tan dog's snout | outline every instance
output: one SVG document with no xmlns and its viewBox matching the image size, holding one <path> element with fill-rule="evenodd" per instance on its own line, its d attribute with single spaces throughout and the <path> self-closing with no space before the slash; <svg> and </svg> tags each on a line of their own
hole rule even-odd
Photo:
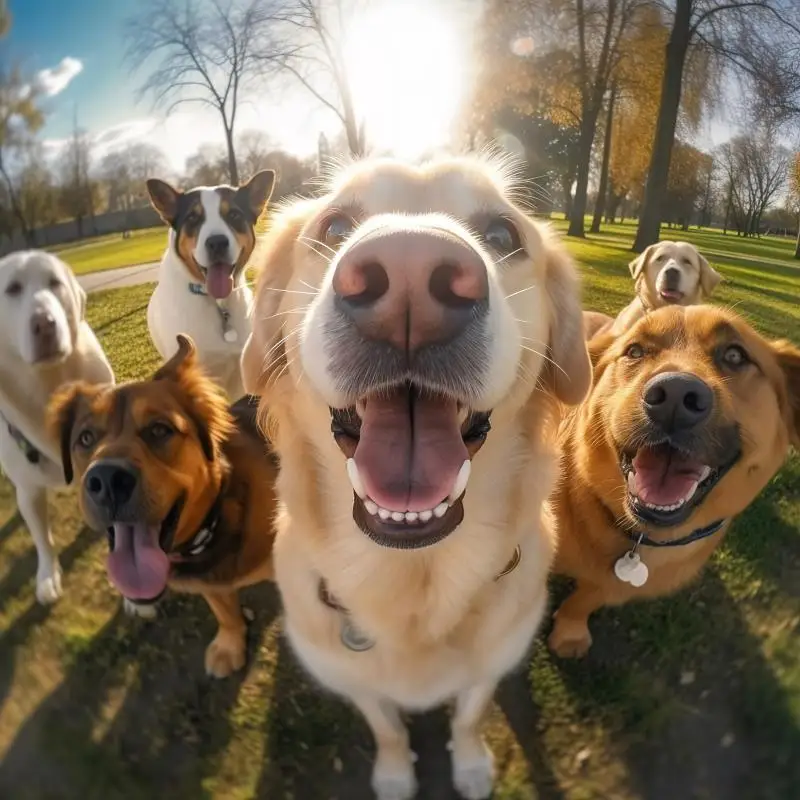
<svg viewBox="0 0 800 800">
<path fill-rule="evenodd" d="M 486 266 L 480 254 L 455 236 L 439 229 L 379 231 L 364 238 L 342 254 L 332 279 L 337 306 L 366 338 L 388 342 L 397 349 L 412 352 L 426 345 L 453 339 L 477 317 L 488 309 L 489 285 Z"/>
</svg>

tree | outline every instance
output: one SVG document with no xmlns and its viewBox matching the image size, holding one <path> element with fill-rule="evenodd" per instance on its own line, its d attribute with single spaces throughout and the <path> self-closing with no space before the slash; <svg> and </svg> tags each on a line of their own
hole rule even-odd
<svg viewBox="0 0 800 800">
<path fill-rule="evenodd" d="M 57 222 L 59 215 L 59 205 L 58 188 L 48 167 L 41 144 L 37 142 L 28 142 L 21 154 L 21 164 L 16 181 L 17 186 L 16 191 L 21 212 L 25 220 L 25 229 L 30 232 L 29 240 L 31 244 L 35 244 L 35 232 L 37 228 Z"/>
<path fill-rule="evenodd" d="M 789 180 L 790 200 L 794 206 L 798 221 L 798 233 L 794 257 L 800 260 L 800 151 L 792 157 L 790 165 Z"/>
<path fill-rule="evenodd" d="M 85 235 L 83 225 L 85 219 L 94 216 L 99 197 L 99 188 L 90 176 L 91 152 L 91 142 L 85 131 L 80 130 L 76 119 L 72 136 L 60 160 L 63 168 L 60 196 L 60 207 L 64 215 L 75 220 L 79 239 Z"/>
<path fill-rule="evenodd" d="M 273 18 L 273 5 L 267 0 L 217 0 L 140 0 L 140 13 L 126 23 L 125 33 L 127 42 L 126 59 L 136 69 L 142 64 L 143 54 L 160 59 L 157 67 L 147 78 L 139 90 L 140 96 L 151 95 L 157 105 L 166 106 L 168 112 L 184 103 L 197 103 L 211 108 L 218 114 L 223 126 L 226 145 L 228 178 L 233 185 L 240 183 L 235 148 L 235 131 L 240 105 L 255 76 L 255 67 L 274 57 L 270 47 L 269 25 Z"/>
<path fill-rule="evenodd" d="M 270 70 L 276 64 L 298 82 L 318 101 L 341 121 L 345 132 L 350 153 L 354 156 L 362 156 L 366 150 L 363 122 L 357 115 L 345 58 L 345 46 L 347 23 L 364 4 L 353 0 L 283 0 L 281 10 L 277 17 L 280 22 L 282 44 L 277 49 L 284 52 L 276 59 L 274 46 L 266 48 L 266 54 L 260 57 Z"/>
<path fill-rule="evenodd" d="M 237 151 L 242 174 L 246 179 L 254 175 L 261 170 L 267 168 L 267 160 L 271 152 L 275 149 L 268 137 L 262 130 L 247 130 L 240 135 L 237 142 Z"/>
<path fill-rule="evenodd" d="M 99 174 L 104 182 L 107 193 L 108 211 L 127 210 L 147 204 L 146 179 L 153 177 L 157 177 L 166 173 L 167 169 L 165 155 L 159 148 L 151 144 L 140 142 L 108 153 L 100 163 Z"/>
<path fill-rule="evenodd" d="M 796 56 L 800 38 L 799 12 L 795 0 L 674 0 L 671 4 L 671 33 L 665 49 L 664 68 L 659 108 L 642 209 L 633 249 L 638 252 L 658 240 L 664 199 L 667 188 L 670 162 L 678 117 L 687 57 L 692 48 L 703 49 L 712 54 L 742 79 L 757 87 L 754 95 L 763 109 L 783 114 L 800 111 L 800 65 Z"/>
<path fill-rule="evenodd" d="M 713 166 L 713 158 L 685 142 L 676 141 L 671 162 L 665 206 L 665 217 L 670 225 L 678 225 L 684 230 L 688 230 L 691 220 L 706 189 Z"/>
<path fill-rule="evenodd" d="M 185 167 L 185 184 L 191 187 L 200 186 L 212 186 L 224 184 L 227 178 L 227 161 L 224 149 L 211 145 L 202 145 L 196 154 L 187 159 Z"/>
</svg>

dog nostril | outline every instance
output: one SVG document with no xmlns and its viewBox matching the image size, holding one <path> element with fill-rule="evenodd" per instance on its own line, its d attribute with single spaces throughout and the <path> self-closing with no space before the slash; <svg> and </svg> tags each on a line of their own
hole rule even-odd
<svg viewBox="0 0 800 800">
<path fill-rule="evenodd" d="M 341 295 L 342 299 L 353 305 L 362 306 L 368 306 L 374 304 L 388 291 L 390 283 L 388 275 L 384 267 L 378 261 L 372 261 L 361 265 L 354 270 L 348 285 L 344 286 Z"/>
<path fill-rule="evenodd" d="M 135 486 L 136 482 L 135 478 L 127 472 L 123 471 L 116 471 L 111 478 L 111 485 L 112 495 L 117 499 L 123 502 L 129 498 Z"/>
<path fill-rule="evenodd" d="M 96 476 L 90 476 L 87 481 L 87 489 L 90 493 L 94 495 L 98 495 L 102 493 L 103 489 L 103 484 L 101 480 Z"/>
<path fill-rule="evenodd" d="M 434 269 L 429 280 L 429 289 L 431 296 L 444 306 L 459 308 L 476 305 L 476 298 L 469 296 L 471 292 L 467 291 L 462 294 L 458 290 L 460 279 L 464 278 L 463 269 L 457 264 L 443 262 Z"/>
<path fill-rule="evenodd" d="M 647 404 L 653 406 L 659 405 L 665 402 L 667 395 L 665 390 L 661 385 L 651 387 L 646 391 L 644 399 Z"/>
<path fill-rule="evenodd" d="M 708 408 L 707 404 L 698 392 L 688 392 L 684 397 L 683 403 L 685 408 L 690 411 L 696 413 L 702 413 Z"/>
</svg>

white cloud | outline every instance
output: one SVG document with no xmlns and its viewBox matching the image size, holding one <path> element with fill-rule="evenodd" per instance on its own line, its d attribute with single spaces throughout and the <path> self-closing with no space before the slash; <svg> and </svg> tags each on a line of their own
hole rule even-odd
<svg viewBox="0 0 800 800">
<path fill-rule="evenodd" d="M 54 67 L 41 70 L 36 74 L 36 85 L 47 97 L 53 97 L 61 93 L 83 69 L 83 63 L 78 59 L 71 57 L 65 57 L 59 64 Z"/>
</svg>

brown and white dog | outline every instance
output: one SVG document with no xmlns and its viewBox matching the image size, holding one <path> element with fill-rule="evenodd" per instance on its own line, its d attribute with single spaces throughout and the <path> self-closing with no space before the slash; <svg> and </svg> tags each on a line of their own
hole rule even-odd
<svg viewBox="0 0 800 800">
<path fill-rule="evenodd" d="M 370 724 L 377 746 L 372 785 L 381 800 L 413 798 L 417 785 L 402 710 L 419 711 L 454 699 L 452 762 L 454 784 L 465 798 L 487 798 L 493 783 L 492 758 L 480 736 L 480 722 L 500 678 L 523 658 L 543 616 L 547 600 L 546 579 L 555 545 L 541 518 L 555 468 L 552 444 L 554 402 L 577 403 L 589 388 L 590 368 L 582 332 L 577 275 L 561 244 L 514 205 L 512 185 L 499 167 L 482 159 L 444 159 L 416 167 L 389 160 L 358 162 L 332 181 L 324 195 L 292 206 L 274 223 L 257 288 L 254 330 L 242 357 L 247 390 L 261 393 L 267 424 L 281 461 L 278 489 L 282 506 L 275 548 L 276 577 L 285 607 L 287 636 L 305 666 L 322 684 L 353 702 Z"/>
<path fill-rule="evenodd" d="M 607 315 L 596 312 L 585 312 L 585 320 L 587 339 L 598 333 L 610 332 L 617 336 L 623 333 L 648 312 L 669 305 L 689 306 L 703 303 L 710 297 L 723 277 L 710 266 L 705 257 L 691 244 L 686 242 L 665 240 L 652 245 L 629 264 L 631 275 L 635 282 L 636 298 L 613 319 Z"/>
<path fill-rule="evenodd" d="M 148 380 L 116 386 L 98 387 L 80 383 L 67 384 L 51 401 L 49 412 L 51 433 L 61 444 L 61 456 L 68 483 L 75 477 L 80 484 L 79 503 L 87 525 L 109 537 L 108 574 L 113 584 L 137 613 L 152 606 L 170 586 L 173 590 L 203 594 L 219 624 L 219 631 L 206 652 L 206 671 L 221 678 L 242 667 L 245 660 L 245 625 L 238 599 L 238 589 L 272 578 L 272 519 L 275 504 L 274 487 L 277 465 L 255 424 L 255 406 L 246 399 L 229 408 L 221 389 L 200 370 L 192 341 L 181 335 L 176 355 Z"/>
<path fill-rule="evenodd" d="M 790 444 L 800 445 L 800 350 L 786 342 L 768 342 L 737 315 L 713 306 L 663 307 L 647 315 L 622 336 L 599 335 L 589 343 L 594 363 L 594 386 L 585 402 L 565 418 L 560 439 L 564 451 L 561 478 L 550 502 L 560 541 L 554 570 L 577 581 L 574 590 L 557 611 L 549 645 L 560 656 L 582 656 L 591 646 L 588 617 L 602 606 L 655 597 L 676 591 L 697 575 L 723 537 L 731 520 L 748 506 L 785 461 Z"/>
<path fill-rule="evenodd" d="M 226 391 L 231 401 L 243 396 L 239 362 L 243 345 L 251 330 L 252 293 L 246 282 L 245 268 L 256 245 L 255 226 L 272 193 L 275 176 L 273 170 L 263 170 L 237 189 L 229 186 L 199 187 L 183 192 L 160 180 L 148 180 L 147 185 L 152 204 L 166 224 L 170 226 L 168 245 L 161 262 L 157 285 L 150 299 L 147 315 L 149 332 L 154 345 L 162 358 L 167 359 L 176 352 L 177 335 L 184 332 L 194 340 L 200 361 L 206 370 Z"/>
</svg>

